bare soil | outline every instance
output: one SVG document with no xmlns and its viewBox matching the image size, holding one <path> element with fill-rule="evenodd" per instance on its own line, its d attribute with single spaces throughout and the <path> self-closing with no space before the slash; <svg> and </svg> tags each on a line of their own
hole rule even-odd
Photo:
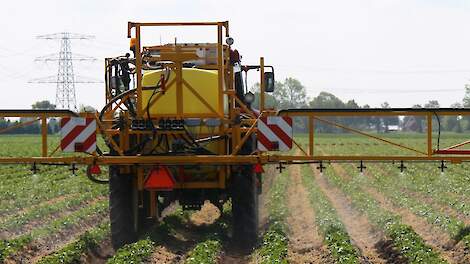
<svg viewBox="0 0 470 264">
<path fill-rule="evenodd" d="M 289 168 L 291 177 L 291 181 L 288 188 L 288 201 L 289 215 L 287 219 L 287 223 L 289 228 L 289 240 L 288 257 L 289 263 L 297 264 L 306 263 L 333 263 L 328 251 L 323 245 L 323 237 L 318 233 L 318 229 L 315 223 L 315 214 L 308 198 L 308 194 L 303 185 L 299 165 L 293 165 Z"/>
<path fill-rule="evenodd" d="M 107 216 L 106 214 L 99 214 L 90 218 L 85 221 L 80 222 L 80 224 L 67 229 L 65 229 L 55 235 L 49 236 L 34 242 L 16 254 L 6 261 L 6 263 L 36 263 L 40 259 L 45 256 L 46 256 L 59 249 L 65 245 L 75 240 L 82 234 L 94 226 L 98 223 L 102 222 Z"/>
<path fill-rule="evenodd" d="M 463 222 L 466 226 L 470 226 L 470 217 L 458 211 L 446 204 L 437 201 L 424 193 L 420 192 L 416 192 L 405 188 L 401 188 L 400 191 L 430 206 L 434 209 L 446 215 L 454 217 Z M 384 164 L 378 164 L 376 168 L 380 169 L 384 168 Z M 452 193 L 446 193 L 441 194 L 447 196 L 448 196 Z M 369 172 L 366 176 L 370 176 Z M 455 195 L 453 192 L 452 194 L 454 197 Z M 461 201 L 465 203 L 467 201 Z"/>
<path fill-rule="evenodd" d="M 203 229 L 213 224 L 220 216 L 220 212 L 218 208 L 207 201 L 200 210 L 193 213 L 190 217 L 190 222 L 185 226 L 177 227 L 174 234 L 171 234 L 171 238 L 158 245 L 147 263 L 163 264 L 166 263 L 182 263 L 189 252 L 201 239 L 203 234 L 204 233 L 197 229 Z"/>
<path fill-rule="evenodd" d="M 101 242 L 101 243 L 98 248 L 97 248 L 90 250 L 84 254 L 81 258 L 80 262 L 82 263 L 93 264 L 102 264 L 106 263 L 107 259 L 111 257 L 115 254 L 115 252 L 112 246 L 110 238 L 108 238 Z"/>
<path fill-rule="evenodd" d="M 375 189 L 369 186 L 363 186 L 363 190 L 369 194 L 385 209 L 401 216 L 403 223 L 412 227 L 415 232 L 423 238 L 425 242 L 435 250 L 446 260 L 450 263 L 470 263 L 470 259 L 462 245 L 456 245 L 453 239 L 446 233 L 441 230 L 437 227 L 430 224 L 424 219 L 412 213 L 409 209 L 396 206 L 386 197 Z M 366 170 L 365 177 L 372 177 Z"/>
<path fill-rule="evenodd" d="M 366 216 L 365 216 L 353 208 L 349 199 L 338 189 L 330 185 L 324 176 L 318 172 L 315 168 L 311 168 L 315 170 L 315 177 L 318 184 L 322 190 L 331 202 L 333 206 L 336 210 L 338 215 L 344 224 L 353 244 L 358 248 L 362 255 L 362 263 L 401 263 L 402 261 L 398 258 L 396 256 L 395 252 L 390 252 L 388 248 L 384 248 L 383 246 L 386 239 L 383 233 L 372 226 Z M 333 165 L 336 172 L 345 177 L 349 177 L 348 175 L 341 171 L 337 165 Z"/>
</svg>

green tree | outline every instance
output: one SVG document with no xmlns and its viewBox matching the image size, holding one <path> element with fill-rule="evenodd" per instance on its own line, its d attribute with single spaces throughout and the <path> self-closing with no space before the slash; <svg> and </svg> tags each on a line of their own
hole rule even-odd
<svg viewBox="0 0 470 264">
<path fill-rule="evenodd" d="M 36 102 L 32 105 L 32 109 L 39 110 L 51 110 L 56 109 L 56 105 L 55 105 L 51 103 L 47 100 L 45 100 Z"/>
<path fill-rule="evenodd" d="M 345 108 L 345 105 L 343 101 L 334 95 L 330 93 L 326 92 L 320 92 L 320 94 L 312 99 L 309 103 L 309 106 L 312 108 L 331 109 L 340 108 Z M 318 131 L 330 133 L 335 132 L 341 131 L 339 129 L 333 126 L 326 124 L 322 122 L 317 122 L 315 126 Z M 339 118 L 333 117 L 329 117 L 328 120 L 335 122 L 341 122 Z"/>
<path fill-rule="evenodd" d="M 265 108 L 268 109 L 277 109 L 279 105 L 279 103 L 273 95 L 273 93 L 265 93 Z M 260 93 L 260 85 L 259 83 L 255 83 L 250 89 L 251 92 L 255 95 L 255 99 L 251 106 L 256 109 L 260 108 L 259 107 Z M 283 89 L 283 84 L 280 82 L 275 81 L 275 91 L 278 89 Z"/>
<path fill-rule="evenodd" d="M 436 100 L 431 100 L 423 106 L 426 108 L 439 108 L 440 106 L 439 102 Z"/>
<path fill-rule="evenodd" d="M 465 87 L 465 93 L 464 97 L 462 101 L 463 103 L 463 107 L 468 108 L 470 108 L 470 84 L 466 84 Z M 462 121 L 464 122 L 464 126 L 463 126 L 467 131 L 470 130 L 470 116 L 464 116 Z"/>
<path fill-rule="evenodd" d="M 294 78 L 290 77 L 285 79 L 282 85 L 277 84 L 273 95 L 276 100 L 279 104 L 278 109 L 299 108 L 307 106 L 306 100 L 307 96 L 306 95 L 306 89 L 304 85 L 302 85 L 300 81 Z"/>
<path fill-rule="evenodd" d="M 94 108 L 95 107 L 84 105 L 85 104 L 80 104 L 79 108 L 79 112 L 83 112 L 94 113 L 98 111 Z"/>
<path fill-rule="evenodd" d="M 462 131 L 462 118 L 458 116 L 443 116 L 441 122 L 442 130 L 451 131 L 459 133 L 463 132 Z M 458 102 L 455 103 L 450 106 L 453 108 L 461 108 L 462 104 Z"/>
<path fill-rule="evenodd" d="M 466 85 L 465 86 L 465 94 L 463 100 L 463 107 L 470 108 L 470 85 L 468 84 Z"/>
<path fill-rule="evenodd" d="M 309 102 L 309 106 L 312 108 L 325 108 L 329 109 L 338 108 L 345 108 L 345 104 L 343 103 L 341 99 L 330 93 L 326 92 L 320 92 L 320 94 L 316 97 L 315 97 Z"/>
</svg>

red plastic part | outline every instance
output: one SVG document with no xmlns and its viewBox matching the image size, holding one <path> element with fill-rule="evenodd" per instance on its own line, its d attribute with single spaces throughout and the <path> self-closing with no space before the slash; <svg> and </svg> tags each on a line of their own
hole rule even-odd
<svg viewBox="0 0 470 264">
<path fill-rule="evenodd" d="M 150 171 L 148 176 L 145 181 L 144 186 L 145 189 L 150 190 L 171 190 L 174 188 L 175 182 L 170 172 L 166 166 L 160 166 L 156 168 L 155 168 Z"/>
<path fill-rule="evenodd" d="M 254 167 L 254 172 L 257 173 L 264 173 L 264 170 L 261 164 L 257 163 L 259 164 L 255 164 Z"/>
<path fill-rule="evenodd" d="M 463 150 L 447 149 L 443 149 L 441 150 L 437 150 L 433 152 L 436 154 L 447 154 L 466 155 L 470 155 L 470 150 Z"/>
<path fill-rule="evenodd" d="M 101 170 L 99 166 L 97 165 L 93 165 L 90 169 L 90 173 L 93 174 L 101 174 Z"/>
</svg>

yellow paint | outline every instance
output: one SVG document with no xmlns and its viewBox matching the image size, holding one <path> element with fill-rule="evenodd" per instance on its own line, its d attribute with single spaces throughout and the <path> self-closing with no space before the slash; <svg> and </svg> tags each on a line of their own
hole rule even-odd
<svg viewBox="0 0 470 264">
<path fill-rule="evenodd" d="M 208 107 L 187 87 L 183 84 L 182 91 L 183 114 L 199 115 L 203 117 L 210 113 L 222 115 L 223 113 L 217 112 L 219 108 L 218 76 L 217 71 L 191 68 L 182 68 L 182 77 L 216 112 L 215 113 Z M 176 74 L 172 70 L 166 83 L 171 85 L 165 88 L 166 92 L 159 98 L 155 104 L 151 105 L 150 110 L 151 116 L 160 115 L 173 116 L 177 116 L 177 90 L 176 88 L 177 82 L 174 81 Z M 143 87 L 151 87 L 156 85 L 164 73 L 160 70 L 146 72 L 143 77 Z M 143 90 L 142 99 L 144 111 L 144 115 L 146 115 L 145 111 L 151 96 L 154 90 Z M 152 102 L 157 97 L 157 93 L 152 98 Z"/>
</svg>

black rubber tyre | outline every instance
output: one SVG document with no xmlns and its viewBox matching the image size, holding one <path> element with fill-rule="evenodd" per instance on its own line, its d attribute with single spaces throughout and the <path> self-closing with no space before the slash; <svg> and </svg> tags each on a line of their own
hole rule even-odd
<svg viewBox="0 0 470 264">
<path fill-rule="evenodd" d="M 253 165 L 245 165 L 243 166 L 235 166 L 232 175 L 232 211 L 233 233 L 234 242 L 242 249 L 249 250 L 255 247 L 258 236 L 258 201 L 257 180 L 256 175 L 253 171 Z M 253 140 L 251 140 L 242 148 L 242 153 L 245 154 L 251 153 L 254 145 Z"/>
<path fill-rule="evenodd" d="M 136 242 L 137 238 L 137 231 L 134 224 L 134 199 L 133 184 L 131 175 L 121 175 L 117 166 L 109 166 L 109 205 L 110 211 L 111 237 L 112 244 L 114 249 L 117 249 L 127 244 Z"/>
</svg>

